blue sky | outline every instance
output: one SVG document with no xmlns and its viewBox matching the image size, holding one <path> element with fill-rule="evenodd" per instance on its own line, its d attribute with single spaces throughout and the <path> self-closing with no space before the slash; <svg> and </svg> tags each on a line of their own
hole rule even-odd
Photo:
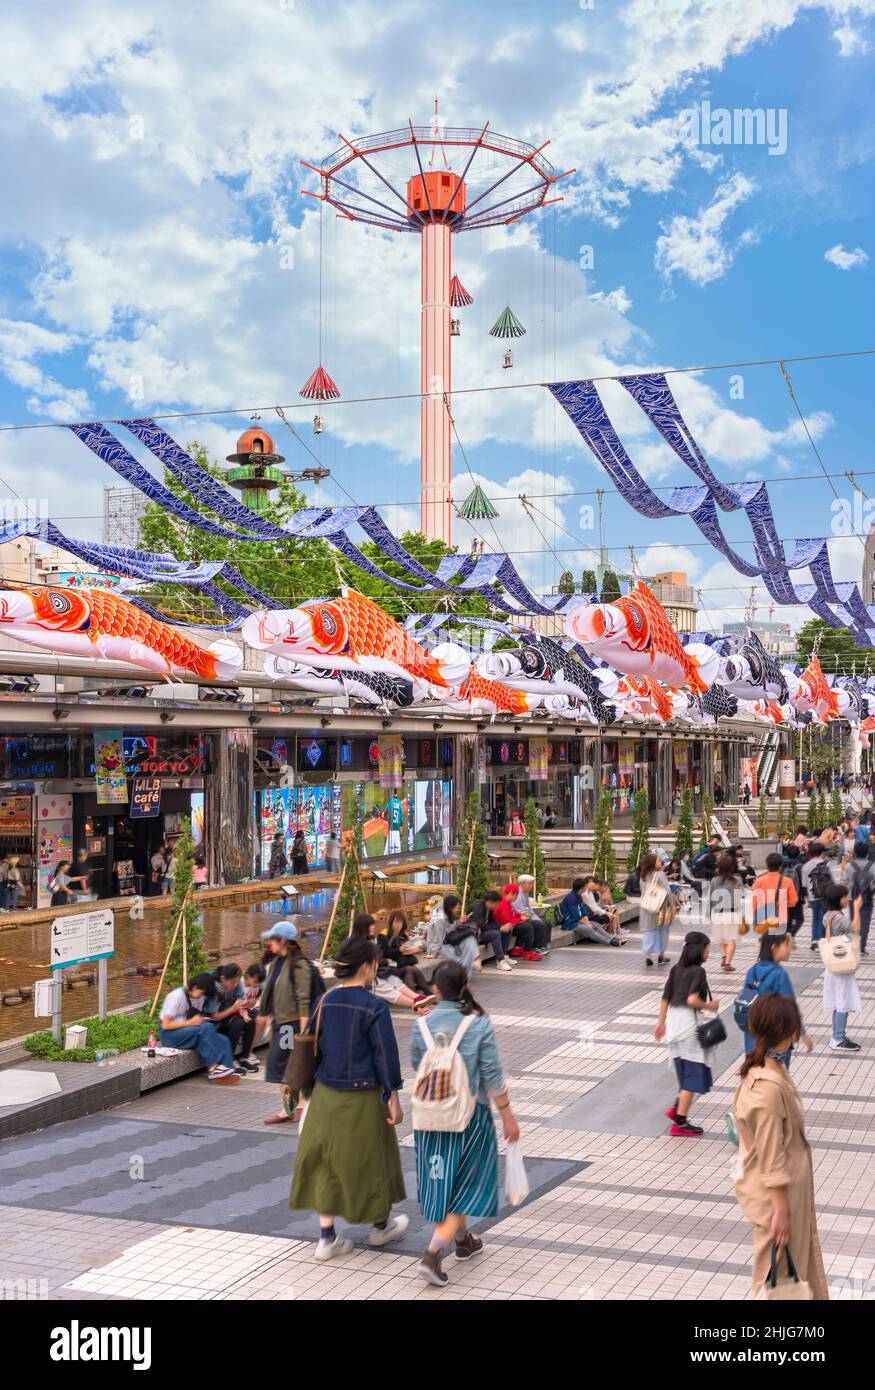
<svg viewBox="0 0 875 1390">
<path fill-rule="evenodd" d="M 145 3 L 123 13 L 108 0 L 50 1 L 24 17 L 0 16 L 6 64 L 0 93 L 4 202 L 0 215 L 0 423 L 15 424 L 298 402 L 297 390 L 318 362 L 319 211 L 299 190 L 314 183 L 300 160 L 318 161 L 348 136 L 429 120 L 436 91 L 447 123 L 491 128 L 540 145 L 558 169 L 576 167 L 561 204 L 513 228 L 456 237 L 453 265 L 476 299 L 462 317 L 454 386 L 508 385 L 489 326 L 509 301 L 529 331 L 516 347 L 515 383 L 671 367 L 860 350 L 873 344 L 873 90 L 875 0 L 648 0 L 461 5 L 416 3 Z M 607 481 L 544 389 L 456 396 L 453 409 L 469 466 L 500 509 L 495 533 L 534 585 L 551 588 L 560 569 L 589 566 L 596 532 L 581 529 L 581 509 Z M 324 217 L 324 360 L 346 398 L 417 390 L 418 252 L 416 241 Z M 743 370 L 743 399 L 729 397 L 729 372 L 674 378 L 678 400 L 715 471 L 729 480 L 767 477 L 782 537 L 830 534 L 832 492 L 800 428 L 777 366 Z M 306 412 L 292 415 L 333 473 L 323 496 L 382 502 L 397 529 L 417 522 L 419 405 L 410 401 L 328 409 L 326 433 L 314 439 Z M 73 536 L 99 534 L 102 484 L 114 480 L 63 429 L 0 433 L 0 496 L 46 497 L 51 515 Z M 793 385 L 829 472 L 854 471 L 874 498 L 872 358 L 794 365 Z M 706 547 L 691 522 L 647 523 L 606 488 L 605 540 L 621 569 L 632 544 L 641 569 L 688 568 L 712 622 L 741 616 L 751 587 Z M 692 146 L 679 135 L 678 115 L 706 100 L 715 108 L 763 107 L 787 114 L 787 152 L 773 157 L 762 145 Z M 630 454 L 655 487 L 689 480 L 636 409 L 609 386 L 604 396 Z M 182 441 L 198 436 L 222 457 L 248 422 L 247 414 L 169 426 Z M 863 547 L 853 536 L 830 543 L 837 576 L 859 577 Z M 293 465 L 311 461 L 278 423 L 274 437 Z M 463 498 L 472 482 L 457 450 L 455 495 Z M 520 492 L 536 501 L 540 534 L 521 511 Z M 750 532 L 736 515 L 724 529 L 742 547 Z M 592 247 L 593 269 L 581 269 L 582 247 Z"/>
</svg>

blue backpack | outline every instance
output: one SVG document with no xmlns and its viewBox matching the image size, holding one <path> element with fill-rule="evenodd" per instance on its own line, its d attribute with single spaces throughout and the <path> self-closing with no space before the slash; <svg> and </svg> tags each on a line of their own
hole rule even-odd
<svg viewBox="0 0 875 1390">
<path fill-rule="evenodd" d="M 749 970 L 742 988 L 734 1000 L 734 1021 L 743 1032 L 748 1032 L 749 1013 L 751 1006 L 761 993 L 780 992 L 763 988 L 771 974 L 781 968 L 776 963 L 757 962 Z"/>
</svg>

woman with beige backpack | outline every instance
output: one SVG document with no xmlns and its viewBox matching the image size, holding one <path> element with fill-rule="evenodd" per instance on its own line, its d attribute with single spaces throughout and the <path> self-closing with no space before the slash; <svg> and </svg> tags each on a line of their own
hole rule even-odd
<svg viewBox="0 0 875 1390">
<path fill-rule="evenodd" d="M 852 1052 L 859 1052 L 861 1045 L 848 1038 L 846 1031 L 848 1014 L 863 1009 L 856 980 L 856 972 L 859 967 L 859 943 L 862 897 L 856 897 L 851 913 L 847 911 L 849 888 L 846 884 L 836 883 L 826 887 L 824 894 L 825 909 L 823 923 L 827 935 L 817 943 L 824 964 L 823 991 L 823 1008 L 831 1013 L 832 1023 L 831 1049 Z"/>
<path fill-rule="evenodd" d="M 639 905 L 639 922 L 642 932 L 642 950 L 647 968 L 654 966 L 653 955 L 657 955 L 657 964 L 669 964 L 669 958 L 666 953 L 670 927 L 676 914 L 676 909 L 668 880 L 655 853 L 648 853 L 637 866 L 642 894 Z"/>
</svg>

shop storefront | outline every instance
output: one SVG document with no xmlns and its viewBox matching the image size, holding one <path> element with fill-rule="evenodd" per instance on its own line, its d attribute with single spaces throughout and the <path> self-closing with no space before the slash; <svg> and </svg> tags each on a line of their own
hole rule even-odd
<svg viewBox="0 0 875 1390">
<path fill-rule="evenodd" d="M 412 738 L 399 740 L 400 770 L 381 773 L 379 738 L 336 738 L 292 734 L 257 738 L 254 753 L 254 811 L 256 830 L 255 873 L 267 874 L 274 837 L 281 834 L 287 862 L 291 862 L 291 843 L 297 831 L 303 829 L 311 870 L 325 866 L 326 847 L 333 832 L 342 844 L 351 832 L 360 808 L 364 857 L 368 859 L 415 851 L 443 852 L 452 844 L 454 804 L 452 779 L 454 746 L 452 738 Z"/>
<path fill-rule="evenodd" d="M 51 896 L 49 885 L 58 863 L 86 850 L 90 891 L 100 896 L 150 891 L 150 857 L 159 844 L 174 841 L 183 816 L 191 817 L 196 847 L 204 842 L 204 783 L 209 761 L 209 740 L 198 733 L 154 734 L 128 729 L 49 735 L 0 737 L 1 782 L 0 803 L 0 853 L 17 852 L 22 876 L 21 906 L 48 906 Z M 96 770 L 95 747 L 109 745 L 108 734 L 116 735 L 117 756 L 110 801 Z M 136 779 L 148 778 L 155 791 L 149 815 L 140 817 L 130 803 Z"/>
<path fill-rule="evenodd" d="M 485 738 L 484 743 L 484 780 L 481 787 L 486 815 L 491 834 L 505 834 L 514 810 L 522 811 L 528 798 L 533 797 L 543 813 L 549 808 L 555 813 L 557 826 L 571 826 L 575 818 L 575 797 L 579 795 L 578 778 L 584 740 L 576 738 L 572 739 L 530 738 L 515 736 L 503 738 Z"/>
</svg>

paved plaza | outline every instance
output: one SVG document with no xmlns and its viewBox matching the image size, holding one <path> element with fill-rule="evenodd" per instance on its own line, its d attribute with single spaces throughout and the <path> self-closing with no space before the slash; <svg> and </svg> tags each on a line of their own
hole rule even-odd
<svg viewBox="0 0 875 1390">
<path fill-rule="evenodd" d="M 365 1246 L 366 1229 L 354 1228 L 355 1251 L 327 1267 L 313 1263 L 316 1218 L 286 1208 L 296 1138 L 287 1127 L 265 1128 L 261 1121 L 275 1108 L 276 1092 L 256 1077 L 228 1089 L 212 1088 L 201 1073 L 102 1114 L 0 1144 L 1 1277 L 26 1281 L 51 1299 L 540 1299 L 551 1300 L 748 1298 L 751 1240 L 731 1190 L 735 1156 L 725 1126 L 741 1052 L 741 1035 L 731 1019 L 731 1003 L 760 939 L 747 936 L 739 947 L 736 976 L 725 976 L 709 961 L 711 990 L 723 1000 L 729 1040 L 720 1048 L 713 1092 L 698 1104 L 694 1117 L 706 1130 L 700 1139 L 671 1139 L 662 1112 L 676 1094 L 665 1053 L 651 1038 L 665 971 L 644 969 L 637 933 L 621 951 L 590 945 L 556 950 L 542 964 L 521 964 L 511 976 L 485 969 L 475 989 L 495 1023 L 533 1190 L 526 1204 L 474 1225 L 487 1243 L 484 1255 L 466 1267 L 448 1259 L 449 1287 L 426 1287 L 413 1270 L 427 1237 L 415 1198 L 412 1139 L 407 1119 L 400 1132 L 411 1226 L 403 1242 L 378 1251 Z M 821 972 L 805 926 L 790 968 L 815 1051 L 795 1058 L 792 1073 L 804 1097 L 815 1163 L 818 1218 L 833 1299 L 872 1298 L 875 1293 L 875 966 L 867 959 L 858 976 L 865 1010 L 848 1025 L 864 1050 L 855 1056 L 830 1052 L 828 1019 L 820 1004 Z M 411 1016 L 394 1010 L 406 1082 Z M 672 958 L 690 922 L 673 929 Z"/>
</svg>

